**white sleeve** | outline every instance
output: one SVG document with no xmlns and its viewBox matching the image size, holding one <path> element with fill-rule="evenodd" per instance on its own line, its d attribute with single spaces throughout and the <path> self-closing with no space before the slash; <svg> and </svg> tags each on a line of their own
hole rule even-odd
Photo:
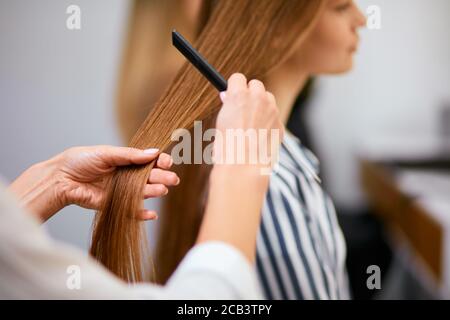
<svg viewBox="0 0 450 320">
<path fill-rule="evenodd" d="M 189 252 L 167 284 L 167 289 L 172 293 L 171 296 L 175 296 L 181 299 L 188 297 L 192 299 L 212 299 L 219 296 L 223 299 L 262 299 L 258 285 L 254 269 L 247 261 L 245 257 L 236 249 L 230 245 L 220 242 L 210 242 L 196 246 Z"/>
<path fill-rule="evenodd" d="M 36 221 L 29 215 L 20 210 L 13 198 L 4 189 L 0 182 L 0 299 L 256 299 L 261 297 L 253 268 L 239 251 L 226 243 L 212 242 L 195 246 L 188 254 L 165 286 L 161 286 L 149 284 L 129 285 L 116 277 L 86 254 L 72 247 L 50 239 Z"/>
</svg>

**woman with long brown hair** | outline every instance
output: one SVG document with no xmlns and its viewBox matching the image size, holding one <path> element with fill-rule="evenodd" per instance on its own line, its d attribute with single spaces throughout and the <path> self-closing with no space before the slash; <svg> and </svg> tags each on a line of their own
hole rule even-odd
<svg viewBox="0 0 450 320">
<path fill-rule="evenodd" d="M 0 181 L 0 283 L 0 298 L 55 299 L 67 298 L 153 299 L 157 298 L 188 299 L 199 298 L 234 299 L 259 299 L 260 294 L 251 264 L 255 259 L 256 236 L 260 220 L 260 211 L 269 180 L 269 176 L 259 174 L 262 169 L 270 171 L 270 167 L 256 163 L 230 164 L 215 164 L 210 179 L 210 195 L 200 233 L 196 243 L 167 285 L 130 286 L 108 272 L 89 257 L 71 247 L 49 239 L 39 225 L 65 206 L 73 204 L 98 210 L 107 195 L 104 187 L 114 173 L 125 167 L 137 168 L 154 161 L 154 169 L 137 194 L 139 199 L 161 196 L 164 192 L 157 185 L 172 186 L 177 184 L 176 176 L 169 170 L 173 160 L 156 148 L 145 149 L 105 146 L 71 148 L 50 159 L 34 165 L 21 174 L 9 187 L 9 193 Z M 263 84 L 255 79 L 248 82 L 242 74 L 235 74 L 230 77 L 224 101 L 216 123 L 218 133 L 227 130 L 261 130 L 266 133 L 283 130 L 273 95 L 267 92 Z M 148 212 L 139 207 L 133 216 L 123 216 L 123 223 L 136 223 L 137 219 L 152 219 Z M 256 152 L 261 148 L 267 149 L 266 142 L 278 146 L 281 141 L 267 138 L 256 141 Z M 247 198 L 238 200 L 239 190 L 252 194 Z M 274 155 L 275 148 L 269 150 L 268 156 Z M 214 148 L 220 149 L 218 144 L 214 144 Z"/>
<path fill-rule="evenodd" d="M 286 121 L 296 97 L 310 76 L 321 74 L 334 74 L 348 71 L 352 65 L 352 56 L 356 49 L 358 40 L 357 29 L 364 25 L 365 18 L 351 0 L 288 1 L 276 0 L 204 1 L 207 10 L 201 10 L 208 18 L 198 18 L 206 23 L 199 26 L 199 35 L 195 45 L 219 71 L 226 75 L 236 71 L 262 79 L 277 98 L 282 121 Z M 267 298 L 294 299 L 337 299 L 349 297 L 345 265 L 345 245 L 332 203 L 319 184 L 317 159 L 290 134 L 285 134 L 278 166 L 271 178 L 269 190 L 263 210 L 263 218 L 258 237 L 257 256 L 257 269 L 261 285 Z M 176 168 L 183 183 L 165 199 L 156 254 L 156 281 L 165 283 L 182 258 L 196 241 L 203 216 L 210 167 L 205 164 L 189 165 Z M 192 68 L 185 64 L 131 141 L 132 146 L 157 127 L 156 123 L 164 118 L 168 125 L 160 135 L 166 139 L 162 144 L 163 148 L 169 148 L 169 132 L 179 127 L 192 127 L 194 120 L 203 120 L 204 128 L 213 123 L 217 103 L 211 97 L 213 89 L 203 82 Z M 133 280 L 129 271 L 123 273 L 122 265 L 131 264 L 129 256 L 114 256 L 114 261 L 108 261 L 102 256 L 117 249 L 110 246 L 97 250 L 102 235 L 111 231 L 107 224 L 101 222 L 102 217 L 117 217 L 117 213 L 133 209 L 132 205 L 118 207 L 110 204 L 116 196 L 121 199 L 135 190 L 126 180 L 139 176 L 142 181 L 149 171 L 121 172 L 111 184 L 109 201 L 101 212 L 94 237 L 94 250 L 90 251 L 110 269 L 128 280 Z M 187 105 L 170 116 L 170 120 L 164 116 L 175 102 Z M 119 241 L 116 235 L 115 239 L 120 246 L 130 244 L 124 237 Z M 143 270 L 133 270 L 131 274 L 139 273 Z"/>
</svg>

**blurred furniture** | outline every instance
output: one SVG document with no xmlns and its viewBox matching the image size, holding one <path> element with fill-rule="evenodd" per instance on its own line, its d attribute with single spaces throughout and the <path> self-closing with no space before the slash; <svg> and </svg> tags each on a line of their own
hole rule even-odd
<svg viewBox="0 0 450 320">
<path fill-rule="evenodd" d="M 427 151 L 419 156 L 416 152 L 420 147 L 411 152 L 405 152 L 405 150 L 388 153 L 379 153 L 367 152 L 360 158 L 360 171 L 361 181 L 369 202 L 378 216 L 382 219 L 393 241 L 397 254 L 402 255 L 406 264 L 416 276 L 420 282 L 439 298 L 450 298 L 450 155 L 445 148 L 435 148 L 436 152 Z"/>
</svg>

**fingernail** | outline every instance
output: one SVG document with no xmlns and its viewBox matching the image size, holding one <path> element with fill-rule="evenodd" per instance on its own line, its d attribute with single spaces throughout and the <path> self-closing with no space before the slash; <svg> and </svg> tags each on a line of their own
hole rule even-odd
<svg viewBox="0 0 450 320">
<path fill-rule="evenodd" d="M 219 95 L 221 100 L 223 103 L 226 97 L 226 93 L 227 92 L 223 91 L 222 92 L 221 91 Z"/>
<path fill-rule="evenodd" d="M 175 185 L 179 185 L 180 181 L 180 179 L 178 176 L 175 184 Z"/>
<path fill-rule="evenodd" d="M 143 150 L 144 153 L 149 154 L 154 154 L 158 152 L 160 150 L 156 148 L 151 148 Z"/>
<path fill-rule="evenodd" d="M 158 215 L 156 213 L 152 212 L 148 212 L 147 215 L 148 219 L 154 220 L 158 219 Z"/>
</svg>

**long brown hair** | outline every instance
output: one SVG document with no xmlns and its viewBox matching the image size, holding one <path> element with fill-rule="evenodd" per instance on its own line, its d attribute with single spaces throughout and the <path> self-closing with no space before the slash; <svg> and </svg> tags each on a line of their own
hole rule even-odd
<svg viewBox="0 0 450 320">
<path fill-rule="evenodd" d="M 123 54 L 117 93 L 117 113 L 118 124 L 122 135 L 128 142 L 145 119 L 149 111 L 159 99 L 167 86 L 173 79 L 185 60 L 172 46 L 169 34 L 173 28 L 183 31 L 184 36 L 190 39 L 196 38 L 203 27 L 206 19 L 209 15 L 210 1 L 205 2 L 198 8 L 198 0 L 135 0 L 131 7 L 125 47 Z M 194 7 L 186 8 L 187 4 Z"/>
<path fill-rule="evenodd" d="M 262 79 L 275 67 L 290 56 L 297 46 L 305 37 L 316 18 L 323 2 L 322 0 L 218 0 L 214 2 L 211 14 L 194 45 L 226 78 L 234 72 L 242 72 L 250 78 Z M 135 218 L 136 214 L 142 206 L 142 192 L 154 163 L 143 166 L 132 166 L 118 169 L 107 184 L 107 196 L 102 208 L 96 215 L 92 239 L 91 254 L 118 276 L 128 281 L 142 281 L 148 277 L 146 238 L 142 223 Z M 140 148 L 155 147 L 165 150 L 171 145 L 170 135 L 178 128 L 192 128 L 194 120 L 206 120 L 208 126 L 214 123 L 214 118 L 220 105 L 217 92 L 191 65 L 185 63 L 166 92 L 156 104 L 131 140 L 130 146 Z M 157 272 L 157 281 L 162 283 L 167 279 L 185 254 L 194 245 L 203 214 L 203 207 L 206 197 L 205 191 L 210 168 L 203 165 L 181 165 L 177 168 L 182 182 L 164 201 L 161 227 L 158 241 L 156 258 Z"/>
</svg>

